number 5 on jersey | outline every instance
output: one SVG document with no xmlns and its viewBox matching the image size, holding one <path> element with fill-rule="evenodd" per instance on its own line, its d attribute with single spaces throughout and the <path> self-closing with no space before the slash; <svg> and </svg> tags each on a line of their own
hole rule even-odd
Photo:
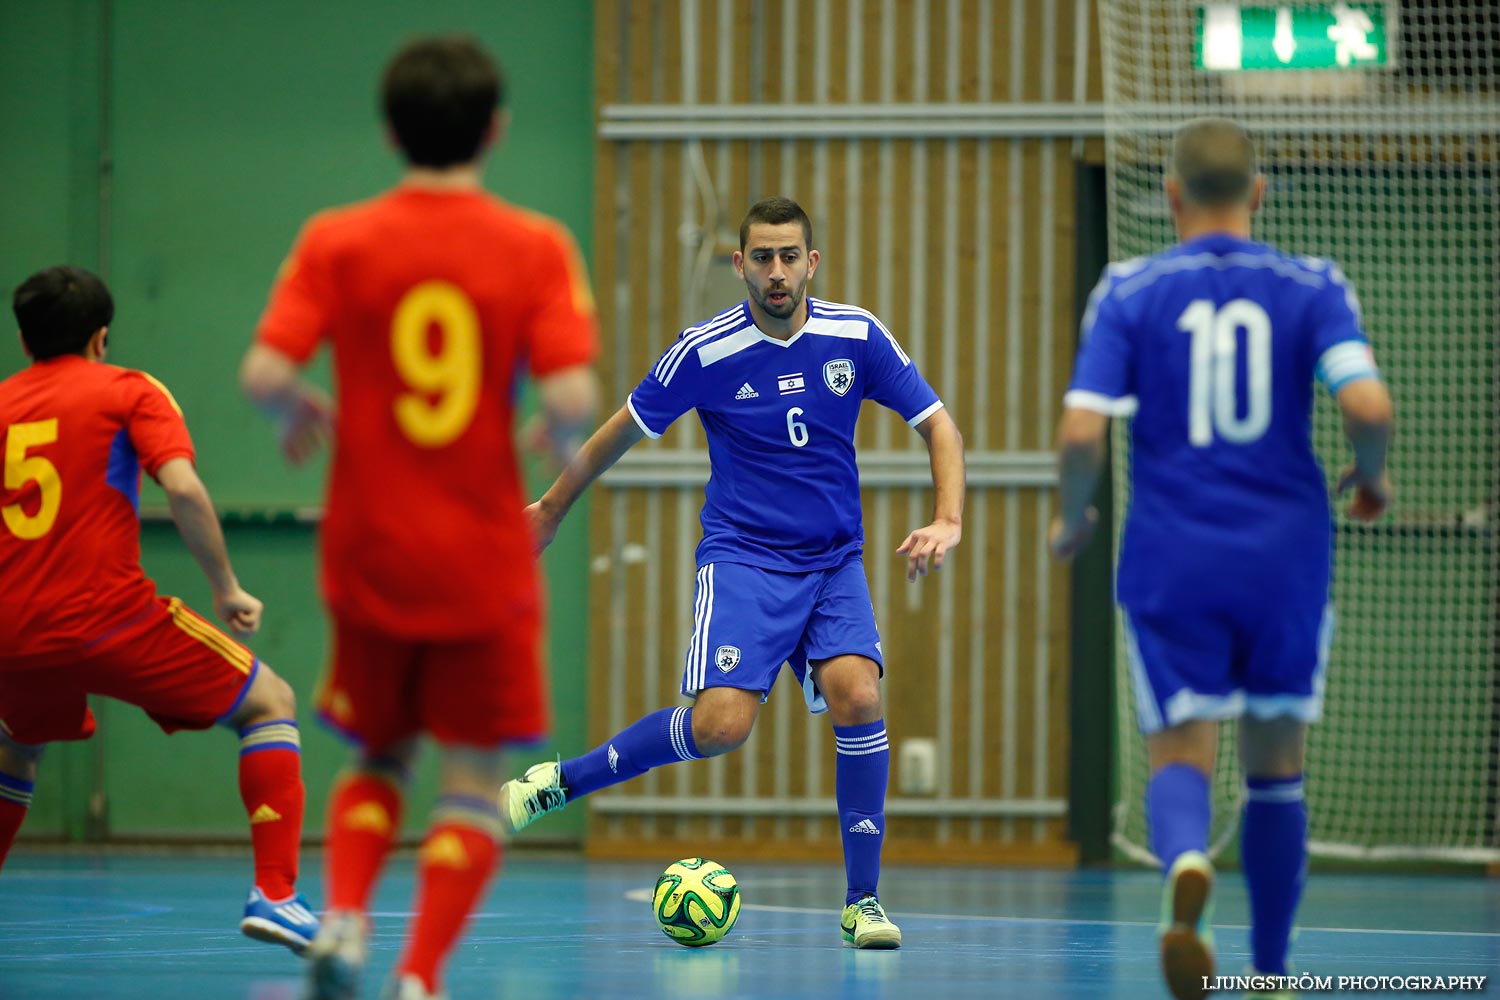
<svg viewBox="0 0 1500 1000">
<path fill-rule="evenodd" d="M 6 436 L 4 454 L 4 486 L 6 490 L 20 490 L 28 483 L 35 482 L 40 493 L 40 504 L 35 514 L 28 515 L 19 501 L 0 507 L 0 514 L 11 533 L 21 540 L 34 540 L 47 534 L 52 528 L 59 512 L 62 487 L 57 467 L 44 456 L 27 456 L 27 450 L 56 442 L 58 437 L 58 420 L 53 419 L 11 425 Z"/>
<path fill-rule="evenodd" d="M 1194 300 L 1179 317 L 1177 327 L 1192 335 L 1189 394 L 1189 440 L 1196 448 L 1212 445 L 1215 435 L 1230 443 L 1247 444 L 1265 435 L 1271 419 L 1271 327 L 1268 315 L 1260 305 L 1248 299 L 1235 299 L 1216 310 L 1211 300 Z M 1239 417 L 1236 384 L 1238 347 L 1236 333 L 1240 328 L 1246 331 L 1247 405 L 1244 417 Z"/>
</svg>

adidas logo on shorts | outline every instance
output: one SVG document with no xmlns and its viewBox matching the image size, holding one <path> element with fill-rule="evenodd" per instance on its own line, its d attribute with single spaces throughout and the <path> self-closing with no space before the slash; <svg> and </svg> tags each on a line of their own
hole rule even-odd
<svg viewBox="0 0 1500 1000">
<path fill-rule="evenodd" d="M 856 833 L 874 835 L 880 835 L 881 831 L 870 819 L 866 818 L 849 828 L 849 832 Z"/>
<path fill-rule="evenodd" d="M 741 400 L 753 398 L 758 398 L 759 394 L 747 381 L 737 392 L 734 398 L 737 400 Z"/>
</svg>

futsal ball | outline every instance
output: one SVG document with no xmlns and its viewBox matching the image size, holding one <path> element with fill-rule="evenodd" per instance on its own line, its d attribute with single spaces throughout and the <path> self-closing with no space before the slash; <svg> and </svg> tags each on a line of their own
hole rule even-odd
<svg viewBox="0 0 1500 1000">
<path fill-rule="evenodd" d="M 690 947 L 710 945 L 724 938 L 735 925 L 741 906 L 739 889 L 733 874 L 714 861 L 702 858 L 688 858 L 673 863 L 657 880 L 653 901 L 655 917 L 662 931 L 675 942 Z"/>
</svg>

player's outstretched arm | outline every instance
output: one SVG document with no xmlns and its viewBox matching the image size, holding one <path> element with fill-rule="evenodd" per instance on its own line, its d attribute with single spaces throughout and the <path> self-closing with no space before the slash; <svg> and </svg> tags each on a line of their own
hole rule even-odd
<svg viewBox="0 0 1500 1000">
<path fill-rule="evenodd" d="M 238 635 L 249 636 L 258 630 L 263 604 L 241 588 L 231 566 L 223 534 L 209 494 L 189 459 L 180 457 L 169 460 L 158 469 L 155 477 L 166 493 L 171 513 L 181 535 L 207 578 L 212 590 L 216 614 Z"/>
<path fill-rule="evenodd" d="M 299 465 L 318 451 L 331 435 L 333 407 L 327 393 L 301 378 L 299 364 L 282 353 L 261 344 L 253 344 L 246 354 L 240 368 L 240 383 L 243 392 L 260 410 L 281 423 L 280 446 L 284 456 L 294 465 Z"/>
<path fill-rule="evenodd" d="M 1393 404 L 1384 383 L 1373 377 L 1349 383 L 1338 390 L 1337 400 L 1343 415 L 1345 431 L 1355 453 L 1354 461 L 1341 475 L 1336 492 L 1341 495 L 1353 487 L 1354 493 L 1348 508 L 1348 515 L 1356 520 L 1373 521 L 1384 515 L 1391 498 L 1392 486 L 1386 467 L 1386 458 L 1394 424 Z"/>
<path fill-rule="evenodd" d="M 592 366 L 582 365 L 565 369 L 536 380 L 542 418 L 545 424 L 547 446 L 564 469 L 576 456 L 581 438 L 596 417 L 599 403 L 598 381 Z"/>
<path fill-rule="evenodd" d="M 935 508 L 932 523 L 911 532 L 896 551 L 908 557 L 908 580 L 912 581 L 932 570 L 940 570 L 948 554 L 960 541 L 965 489 L 965 469 L 962 436 L 945 407 L 936 411 L 915 427 L 928 447 L 935 494 Z"/>
<path fill-rule="evenodd" d="M 1065 409 L 1057 431 L 1059 490 L 1059 511 L 1049 527 L 1048 542 L 1054 558 L 1068 562 L 1086 546 L 1094 531 L 1099 516 L 1091 503 L 1105 460 L 1105 440 L 1111 417 L 1091 410 L 1071 407 Z"/>
<path fill-rule="evenodd" d="M 538 553 L 550 544 L 564 516 L 591 483 L 611 467 L 633 446 L 645 436 L 627 407 L 620 407 L 582 446 L 541 499 L 526 508 L 526 514 L 531 524 Z"/>
</svg>

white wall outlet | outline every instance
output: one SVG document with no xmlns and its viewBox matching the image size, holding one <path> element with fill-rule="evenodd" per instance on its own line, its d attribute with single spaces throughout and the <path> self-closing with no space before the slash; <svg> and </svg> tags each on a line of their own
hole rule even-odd
<svg viewBox="0 0 1500 1000">
<path fill-rule="evenodd" d="M 901 793 L 907 795 L 932 795 L 937 792 L 938 778 L 938 754 L 936 740 L 927 738 L 909 738 L 900 743 L 898 755 L 898 788 Z"/>
</svg>

